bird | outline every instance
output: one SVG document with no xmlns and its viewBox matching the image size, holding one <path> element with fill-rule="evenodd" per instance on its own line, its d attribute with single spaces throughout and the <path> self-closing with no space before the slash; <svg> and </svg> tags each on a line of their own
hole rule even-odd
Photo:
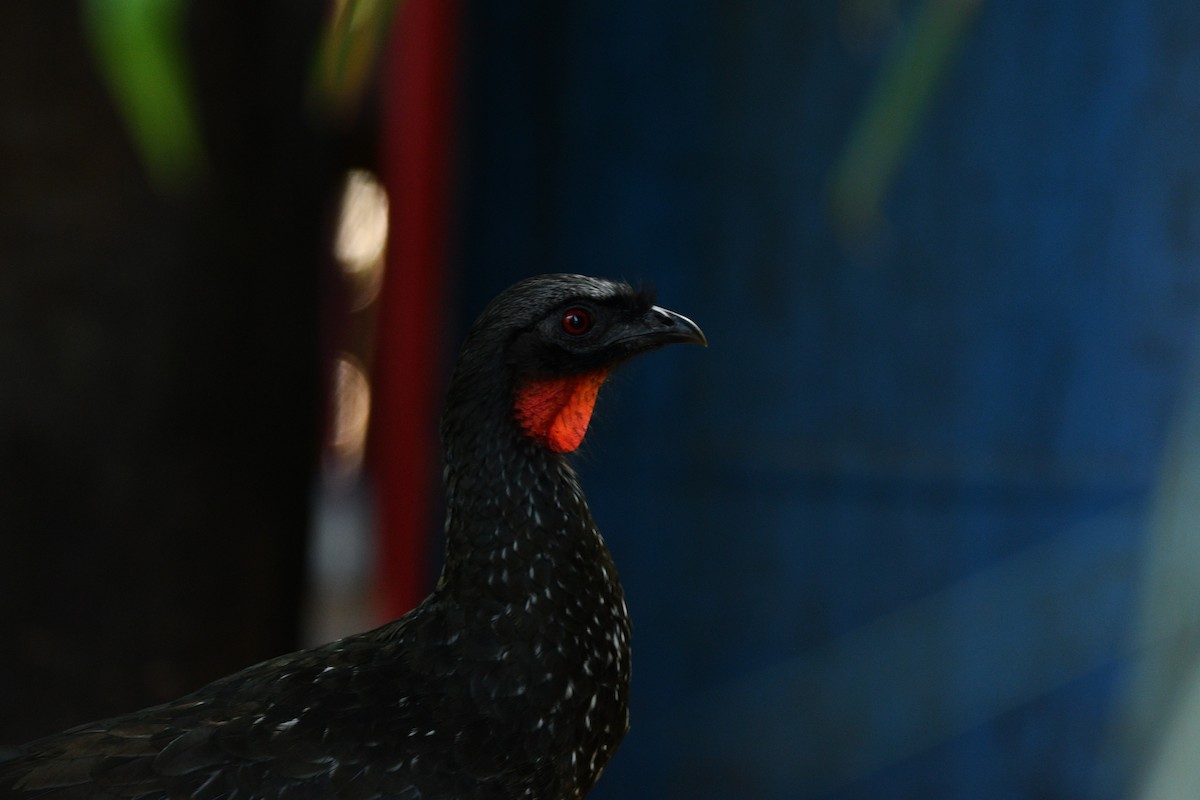
<svg viewBox="0 0 1200 800">
<path fill-rule="evenodd" d="M 445 505 L 445 563 L 433 592 L 410 612 L 378 628 L 258 663 L 170 702 L 77 727 L 18 746 L 0 764 L 0 798 L 39 800 L 325 800 L 484 800 L 574 800 L 588 794 L 629 729 L 630 619 L 615 564 L 594 520 L 569 457 L 583 442 L 600 388 L 613 369 L 634 356 L 674 343 L 708 344 L 700 328 L 687 317 L 656 305 L 653 290 L 619 281 L 569 274 L 548 274 L 524 279 L 497 295 L 468 330 L 447 389 L 441 424 Z"/>
</svg>

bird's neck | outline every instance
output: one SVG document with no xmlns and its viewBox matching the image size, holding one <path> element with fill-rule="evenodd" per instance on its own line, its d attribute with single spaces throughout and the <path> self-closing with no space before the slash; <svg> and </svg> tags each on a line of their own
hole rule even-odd
<svg viewBox="0 0 1200 800">
<path fill-rule="evenodd" d="M 461 413 L 448 412 L 442 428 L 446 453 L 447 535 L 446 561 L 439 587 L 460 599 L 519 600 L 533 594 L 545 594 L 548 583 L 567 584 L 571 591 L 594 592 L 603 584 L 616 584 L 616 574 L 574 472 L 565 457 L 528 435 L 514 417 L 511 391 L 503 391 L 490 398 L 476 396 Z"/>
<path fill-rule="evenodd" d="M 447 520 L 446 562 L 436 595 L 449 608 L 461 613 L 464 629 L 494 669 L 504 668 L 520 688 L 517 713 L 531 714 L 532 731 L 546 724 L 558 769 L 570 771 L 572 784 L 590 788 L 627 728 L 630 669 L 630 626 L 623 593 L 613 561 L 594 523 L 579 483 L 565 456 L 546 446 L 548 439 L 533 434 L 514 411 L 519 392 L 497 380 L 472 380 L 470 371 L 453 381 L 442 428 L 446 459 Z"/>
</svg>

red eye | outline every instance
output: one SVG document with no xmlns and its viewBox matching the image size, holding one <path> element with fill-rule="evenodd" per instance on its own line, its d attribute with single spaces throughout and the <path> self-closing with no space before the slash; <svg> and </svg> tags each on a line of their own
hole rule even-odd
<svg viewBox="0 0 1200 800">
<path fill-rule="evenodd" d="M 562 328 L 565 332 L 574 336 L 578 336 L 586 333 L 592 328 L 592 321 L 589 314 L 585 310 L 578 308 L 572 308 L 565 312 L 562 317 L 561 324 Z"/>
</svg>

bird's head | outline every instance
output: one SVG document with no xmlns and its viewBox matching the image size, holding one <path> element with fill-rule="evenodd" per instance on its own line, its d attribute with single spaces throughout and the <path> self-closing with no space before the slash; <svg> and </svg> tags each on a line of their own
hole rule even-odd
<svg viewBox="0 0 1200 800">
<path fill-rule="evenodd" d="M 502 385 L 511 405 L 512 416 L 525 434 L 554 452 L 569 452 L 579 447 L 587 428 L 599 388 L 612 368 L 638 354 L 669 344 L 686 342 L 707 344 L 701 329 L 688 318 L 655 305 L 652 292 L 623 283 L 577 275 L 555 274 L 531 277 L 512 286 L 493 301 L 474 324 L 467 338 L 451 390 L 452 394 L 480 390 L 480 379 L 495 381 L 497 369 L 503 375 Z"/>
</svg>

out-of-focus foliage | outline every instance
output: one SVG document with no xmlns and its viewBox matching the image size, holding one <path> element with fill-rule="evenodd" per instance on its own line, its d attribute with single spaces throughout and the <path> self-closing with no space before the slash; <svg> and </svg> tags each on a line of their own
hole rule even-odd
<svg viewBox="0 0 1200 800">
<path fill-rule="evenodd" d="M 373 74 L 375 63 L 391 29 L 391 20 L 399 5 L 398 0 L 334 0 L 318 49 L 313 78 L 313 98 L 319 112 L 343 120 L 357 109 Z"/>
<path fill-rule="evenodd" d="M 955 57 L 983 0 L 925 0 L 884 64 L 848 139 L 834 171 L 830 198 L 833 218 L 845 241 L 872 237 L 888 187 L 927 111 L 942 77 L 953 63 Z"/>
<path fill-rule="evenodd" d="M 96 61 L 124 119 L 151 180 L 161 190 L 173 193 L 183 189 L 203 170 L 206 161 L 183 35 L 187 5 L 181 0 L 86 0 L 84 7 L 84 30 L 94 49 Z M 398 5 L 397 0 L 333 0 L 314 55 L 310 94 L 314 112 L 318 117 L 345 122 L 358 109 L 371 80 Z"/>
<path fill-rule="evenodd" d="M 182 15 L 185 4 L 180 0 L 87 0 L 84 5 L 85 30 L 93 46 L 100 70 L 116 100 L 152 181 L 162 190 L 180 190 L 202 169 L 205 160 L 197 122 L 196 108 L 183 47 Z"/>
</svg>

